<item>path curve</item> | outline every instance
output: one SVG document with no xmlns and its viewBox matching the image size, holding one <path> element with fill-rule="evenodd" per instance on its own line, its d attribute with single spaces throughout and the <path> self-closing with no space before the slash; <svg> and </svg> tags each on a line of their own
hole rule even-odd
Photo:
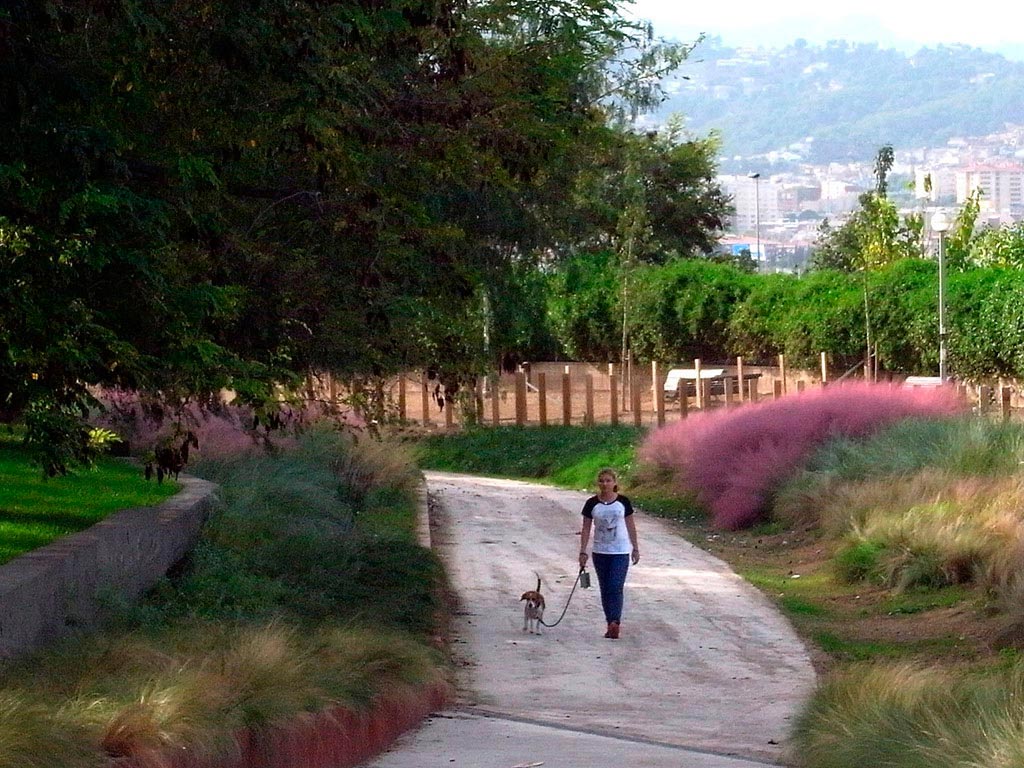
<svg viewBox="0 0 1024 768">
<path fill-rule="evenodd" d="M 562 623 L 538 636 L 523 633 L 520 593 L 535 586 L 535 571 L 542 576 L 550 623 L 559 617 L 576 576 L 580 511 L 587 494 L 520 482 L 431 472 L 426 475 L 432 505 L 431 540 L 446 566 L 459 601 L 453 629 L 454 652 L 465 673 L 457 712 L 438 717 L 417 733 L 401 740 L 392 752 L 369 764 L 375 768 L 401 768 L 406 765 L 512 766 L 530 764 L 531 743 L 550 752 L 531 760 L 546 766 L 648 765 L 733 766 L 781 762 L 792 720 L 813 689 L 815 676 L 808 654 L 790 626 L 764 596 L 733 573 L 727 565 L 682 539 L 666 521 L 636 513 L 642 559 L 628 576 L 621 640 L 606 640 L 597 587 L 577 591 Z M 565 760 L 566 738 L 578 749 L 590 748 L 607 762 Z M 492 761 L 501 744 L 516 750 L 518 763 Z M 646 763 L 637 761 L 640 746 L 651 750 Z"/>
</svg>

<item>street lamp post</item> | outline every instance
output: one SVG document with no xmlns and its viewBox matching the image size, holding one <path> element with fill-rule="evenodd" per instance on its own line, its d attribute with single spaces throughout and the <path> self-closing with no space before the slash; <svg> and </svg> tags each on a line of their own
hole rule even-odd
<svg viewBox="0 0 1024 768">
<path fill-rule="evenodd" d="M 759 190 L 759 183 L 760 173 L 753 173 L 748 176 L 754 180 L 755 190 L 755 224 L 756 244 L 758 268 L 760 269 L 761 261 L 760 234 L 760 226 L 759 203 L 760 199 Z"/>
<path fill-rule="evenodd" d="M 947 338 L 945 318 L 945 237 L 950 225 L 950 221 L 942 210 L 935 212 L 931 220 L 932 230 L 938 233 L 939 238 L 938 259 L 938 311 L 939 333 L 939 377 L 942 384 L 946 384 L 947 376 Z"/>
</svg>

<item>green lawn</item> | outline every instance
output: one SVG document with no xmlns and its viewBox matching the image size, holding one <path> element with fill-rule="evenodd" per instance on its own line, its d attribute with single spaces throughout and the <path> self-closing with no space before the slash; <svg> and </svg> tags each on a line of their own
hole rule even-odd
<svg viewBox="0 0 1024 768">
<path fill-rule="evenodd" d="M 621 473 L 629 473 L 634 459 L 634 447 L 644 434 L 642 430 L 627 426 L 601 426 L 585 429 L 558 426 L 538 427 L 510 427 L 470 430 L 454 435 L 442 435 L 425 438 L 419 443 L 417 455 L 421 466 L 428 469 L 507 476 L 523 479 L 531 479 L 565 487 L 589 489 L 595 486 L 597 472 L 604 467 L 613 467 Z"/>
<path fill-rule="evenodd" d="M 117 459 L 102 457 L 93 469 L 82 468 L 64 477 L 44 478 L 39 468 L 31 465 L 18 437 L 10 435 L 0 435 L 0 563 L 6 562 L 23 553 L 39 547 L 67 534 L 85 529 L 113 512 L 127 508 L 157 505 L 176 491 L 179 485 L 167 481 L 161 485 L 145 480 L 139 467 Z"/>
</svg>

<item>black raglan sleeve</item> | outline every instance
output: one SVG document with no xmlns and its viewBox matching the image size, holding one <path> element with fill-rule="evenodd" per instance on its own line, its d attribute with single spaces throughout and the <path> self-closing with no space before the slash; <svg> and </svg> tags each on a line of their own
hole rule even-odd
<svg viewBox="0 0 1024 768">
<path fill-rule="evenodd" d="M 582 515 L 584 518 L 593 519 L 593 510 L 597 503 L 597 497 L 591 497 L 586 501 L 582 510 Z"/>
</svg>

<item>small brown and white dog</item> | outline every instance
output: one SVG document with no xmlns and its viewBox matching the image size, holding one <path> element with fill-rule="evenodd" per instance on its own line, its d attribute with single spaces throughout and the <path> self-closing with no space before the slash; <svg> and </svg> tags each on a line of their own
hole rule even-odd
<svg viewBox="0 0 1024 768">
<path fill-rule="evenodd" d="M 541 587 L 541 580 L 538 574 L 536 589 L 524 592 L 520 600 L 525 602 L 523 632 L 542 634 L 541 630 L 545 605 L 545 601 L 543 596 L 540 591 Z"/>
</svg>

